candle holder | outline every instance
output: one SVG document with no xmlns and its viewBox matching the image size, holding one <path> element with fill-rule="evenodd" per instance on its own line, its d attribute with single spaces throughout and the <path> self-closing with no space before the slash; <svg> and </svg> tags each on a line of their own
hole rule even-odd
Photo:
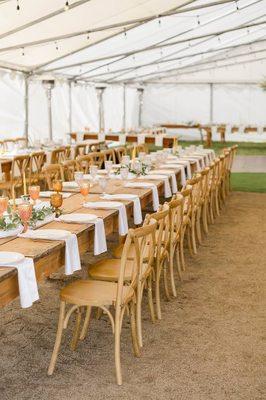
<svg viewBox="0 0 266 400">
<path fill-rule="evenodd" d="M 54 213 L 55 211 L 55 216 L 58 217 L 62 214 L 62 210 L 59 208 L 62 206 L 63 202 L 63 197 L 61 193 L 57 192 L 58 193 L 51 194 L 50 199 L 50 203 L 53 208 Z"/>
<path fill-rule="evenodd" d="M 87 181 L 84 180 L 80 182 L 80 192 L 84 198 L 84 203 L 86 203 L 88 199 L 88 197 L 87 197 L 89 193 L 90 189 L 90 183 L 91 182 Z"/>
<path fill-rule="evenodd" d="M 36 201 L 39 199 L 40 191 L 40 186 L 29 186 L 28 190 L 30 198 L 31 198 L 32 201 L 33 199 L 33 204 L 36 205 Z"/>
<path fill-rule="evenodd" d="M 55 180 L 52 185 L 53 187 L 53 189 L 54 191 L 59 193 L 60 191 L 61 193 L 63 188 L 62 181 L 63 180 Z"/>
<path fill-rule="evenodd" d="M 28 224 L 32 214 L 32 206 L 29 202 L 26 202 L 19 204 L 18 207 L 17 206 L 18 214 L 21 220 L 24 227 L 23 232 L 26 232 L 28 229 Z"/>
</svg>

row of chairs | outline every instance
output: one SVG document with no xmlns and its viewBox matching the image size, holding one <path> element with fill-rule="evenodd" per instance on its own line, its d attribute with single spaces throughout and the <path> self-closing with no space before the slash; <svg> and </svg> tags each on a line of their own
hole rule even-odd
<svg viewBox="0 0 266 400">
<path fill-rule="evenodd" d="M 28 143 L 27 138 L 23 137 L 19 137 L 17 138 L 11 139 L 7 139 L 0 141 L 0 150 L 4 151 L 8 151 L 13 150 L 16 146 L 20 148 L 26 148 Z"/>
<path fill-rule="evenodd" d="M 48 370 L 49 375 L 53 374 L 61 342 L 63 331 L 67 326 L 71 315 L 75 314 L 76 320 L 71 345 L 72 351 L 77 348 L 78 341 L 86 338 L 89 327 L 93 306 L 106 314 L 109 318 L 114 335 L 116 379 L 118 384 L 122 384 L 120 345 L 123 320 L 126 314 L 130 317 L 133 352 L 135 356 L 139 357 L 143 346 L 142 327 L 142 313 L 143 293 L 147 289 L 147 298 L 152 322 L 162 319 L 161 302 L 161 285 L 168 300 L 177 296 L 175 277 L 176 273 L 181 281 L 185 268 L 184 243 L 186 239 L 191 255 L 197 254 L 198 246 L 202 243 L 203 235 L 208 233 L 209 227 L 220 213 L 230 189 L 230 172 L 237 147 L 235 146 L 224 150 L 223 154 L 216 158 L 213 163 L 202 171 L 194 175 L 180 193 L 174 195 L 170 202 L 163 203 L 157 212 L 146 215 L 143 226 L 129 230 L 124 244 L 119 246 L 114 250 L 112 258 L 100 261 L 88 268 L 88 279 L 77 280 L 64 287 L 60 293 L 60 307 L 58 327 L 54 348 Z M 170 280 L 170 289 L 167 287 Z"/>
</svg>

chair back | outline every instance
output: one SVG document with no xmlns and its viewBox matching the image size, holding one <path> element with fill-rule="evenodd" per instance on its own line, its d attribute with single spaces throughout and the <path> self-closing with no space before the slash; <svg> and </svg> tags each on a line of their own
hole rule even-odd
<svg viewBox="0 0 266 400">
<path fill-rule="evenodd" d="M 109 149 L 107 150 L 102 150 L 101 153 L 103 154 L 104 160 L 105 161 L 113 161 L 113 163 L 116 163 L 115 151 L 113 149 Z"/>
<path fill-rule="evenodd" d="M 28 144 L 28 141 L 26 137 L 19 137 L 15 139 L 15 142 L 18 144 L 19 148 L 26 148 Z"/>
<path fill-rule="evenodd" d="M 22 155 L 18 156 L 15 156 L 12 161 L 11 170 L 11 182 L 12 192 L 15 187 L 22 186 L 23 184 L 24 183 L 29 182 L 30 172 L 30 156 L 28 155 Z"/>
<path fill-rule="evenodd" d="M 189 216 L 191 215 L 192 205 L 192 186 L 190 185 L 185 185 L 187 186 L 183 189 L 182 189 L 181 193 L 184 199 L 183 209 L 183 213 Z"/>
<path fill-rule="evenodd" d="M 121 163 L 122 157 L 127 154 L 126 148 L 121 146 L 122 147 L 118 147 L 114 149 L 119 163 Z"/>
<path fill-rule="evenodd" d="M 74 157 L 77 158 L 79 156 L 87 154 L 87 144 L 85 143 L 83 144 L 79 144 L 75 146 L 74 151 Z"/>
<path fill-rule="evenodd" d="M 160 206 L 158 211 L 150 215 L 150 219 L 151 218 L 157 221 L 156 239 L 155 248 L 156 259 L 156 263 L 159 264 L 168 246 L 169 242 L 169 230 L 170 226 L 169 215 L 169 206 L 166 202 L 163 206 Z"/>
<path fill-rule="evenodd" d="M 56 149 L 51 152 L 51 164 L 57 164 L 62 162 L 66 160 L 66 154 L 64 146 Z"/>
<path fill-rule="evenodd" d="M 183 209 L 184 199 L 182 195 L 183 194 L 176 194 L 168 204 L 169 206 L 169 224 L 170 222 L 169 230 L 170 238 L 169 236 L 170 246 L 175 242 L 177 237 L 179 236 L 182 225 L 183 217 Z"/>
<path fill-rule="evenodd" d="M 77 164 L 76 160 L 67 160 L 63 162 L 62 161 L 62 165 L 61 163 L 63 169 L 64 179 L 66 181 L 73 181 L 74 179 L 74 174 L 76 170 L 77 172 Z"/>
<path fill-rule="evenodd" d="M 59 164 L 48 164 L 50 165 L 45 165 L 42 169 L 42 171 L 44 175 L 46 183 L 47 186 L 49 190 L 53 190 L 53 182 L 56 180 L 60 180 L 64 181 L 64 177 L 63 170 L 62 166 Z"/>
<path fill-rule="evenodd" d="M 31 153 L 30 160 L 30 176 L 29 178 L 30 184 L 35 183 L 37 183 L 39 180 L 41 172 L 45 162 L 45 152 L 43 151 L 37 151 L 39 152 L 35 152 Z"/>
</svg>

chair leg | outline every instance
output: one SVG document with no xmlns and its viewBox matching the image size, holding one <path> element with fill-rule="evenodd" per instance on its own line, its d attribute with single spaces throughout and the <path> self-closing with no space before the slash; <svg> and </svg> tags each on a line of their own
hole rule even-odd
<svg viewBox="0 0 266 400">
<path fill-rule="evenodd" d="M 215 208 L 216 216 L 220 216 L 219 203 L 219 190 L 220 189 L 216 188 L 215 197 Z"/>
<path fill-rule="evenodd" d="M 182 281 L 182 270 L 180 260 L 180 255 L 179 242 L 176 247 L 175 254 L 176 258 L 177 270 L 180 281 Z"/>
<path fill-rule="evenodd" d="M 185 271 L 186 267 L 185 263 L 184 250 L 184 239 L 186 226 L 184 229 L 182 228 L 180 243 L 180 258 L 182 271 Z"/>
<path fill-rule="evenodd" d="M 167 265 L 169 268 L 169 257 L 168 255 L 167 262 L 164 263 L 163 273 L 164 281 L 165 294 L 168 301 L 170 301 L 170 297 L 169 293 L 167 277 Z"/>
<path fill-rule="evenodd" d="M 131 334 L 133 350 L 134 354 L 136 357 L 140 357 L 140 349 L 139 349 L 136 329 L 136 312 L 135 305 L 134 301 L 131 301 L 130 306 L 130 314 L 131 330 Z"/>
<path fill-rule="evenodd" d="M 152 275 L 151 273 L 147 280 L 148 298 L 149 307 L 150 311 L 151 317 L 152 322 L 155 323 L 155 314 L 153 301 L 152 288 Z"/>
<path fill-rule="evenodd" d="M 86 312 L 84 321 L 79 340 L 84 340 L 87 334 L 88 329 L 91 315 L 91 308 L 89 305 L 86 309 Z"/>
<path fill-rule="evenodd" d="M 195 227 L 196 223 L 195 218 L 195 214 L 192 218 L 191 225 L 191 236 L 192 246 L 193 254 L 197 254 L 196 239 Z"/>
<path fill-rule="evenodd" d="M 121 320 L 116 317 L 115 324 L 115 361 L 116 377 L 117 383 L 118 385 L 122 385 L 122 377 L 121 366 L 120 347 L 120 336 L 121 332 L 120 325 L 121 325 L 120 321 Z"/>
<path fill-rule="evenodd" d="M 52 355 L 50 363 L 48 370 L 48 375 L 52 375 L 53 374 L 57 358 L 61 342 L 63 329 L 64 320 L 65 312 L 65 307 L 66 303 L 61 301 L 60 304 L 59 318 L 56 339 Z"/>
<path fill-rule="evenodd" d="M 161 320 L 161 309 L 160 292 L 160 284 L 161 268 L 161 264 L 158 269 L 157 267 L 156 273 L 155 288 L 155 293 L 156 311 L 156 315 L 158 320 Z M 162 262 L 165 263 L 165 260 Z M 159 261 L 158 262 L 159 264 Z"/>
<path fill-rule="evenodd" d="M 191 227 L 190 225 L 187 229 L 187 241 L 190 255 L 192 256 L 194 255 L 193 253 L 191 237 L 192 235 L 191 231 Z"/>
<path fill-rule="evenodd" d="M 202 212 L 202 216 L 203 230 L 206 235 L 208 233 L 208 229 L 207 214 L 207 201 L 209 200 L 205 201 L 204 202 Z"/>
<path fill-rule="evenodd" d="M 81 320 L 81 312 L 80 308 L 78 308 L 76 314 L 77 312 L 76 322 L 74 330 L 73 335 L 70 346 L 71 350 L 76 350 L 78 341 L 79 339 L 79 335 Z"/>
<path fill-rule="evenodd" d="M 143 347 L 142 331 L 142 327 L 141 310 L 142 300 L 143 286 L 137 289 L 138 293 L 137 293 L 136 312 L 136 317 L 137 331 L 138 343 L 140 348 Z"/>
<path fill-rule="evenodd" d="M 201 243 L 202 245 L 202 240 L 201 229 L 200 220 L 201 214 L 200 210 L 199 210 L 196 216 L 196 233 L 197 239 L 200 245 Z"/>
<path fill-rule="evenodd" d="M 169 261 L 170 279 L 171 287 L 172 291 L 172 295 L 175 297 L 177 297 L 176 288 L 175 289 L 174 272 L 174 249 L 170 249 Z"/>
</svg>

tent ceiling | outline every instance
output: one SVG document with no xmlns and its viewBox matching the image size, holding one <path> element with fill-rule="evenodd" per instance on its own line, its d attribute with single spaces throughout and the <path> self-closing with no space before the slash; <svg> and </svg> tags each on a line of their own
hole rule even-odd
<svg viewBox="0 0 266 400">
<path fill-rule="evenodd" d="M 195 79 L 210 79 L 210 74 L 215 72 L 217 79 L 227 78 L 235 79 L 237 66 L 242 70 L 243 64 L 246 69 L 241 76 L 255 80 L 260 80 L 265 70 L 266 48 L 266 0 L 163 0 L 76 0 L 69 1 L 70 9 L 65 11 L 65 0 L 19 0 L 20 12 L 16 12 L 17 0 L 0 1 L 0 66 L 12 66 L 27 72 L 31 71 L 37 74 L 49 74 L 70 79 L 106 83 L 133 83 L 158 81 L 162 82 Z"/>
</svg>

